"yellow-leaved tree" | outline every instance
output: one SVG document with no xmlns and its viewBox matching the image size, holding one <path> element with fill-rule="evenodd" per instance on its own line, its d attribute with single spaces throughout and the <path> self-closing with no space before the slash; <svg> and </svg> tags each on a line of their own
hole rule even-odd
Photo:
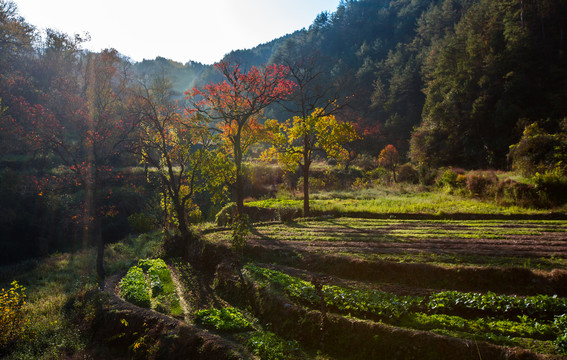
<svg viewBox="0 0 567 360">
<path fill-rule="evenodd" d="M 264 123 L 268 134 L 268 140 L 272 146 L 262 155 L 265 160 L 276 158 L 282 167 L 288 171 L 292 171 L 297 165 L 301 168 L 303 175 L 304 192 L 303 215 L 309 216 L 309 180 L 310 168 L 315 153 L 320 153 L 333 158 L 340 162 L 348 158 L 348 151 L 344 145 L 359 138 L 352 124 L 345 122 L 338 121 L 334 115 L 328 114 L 321 108 L 315 108 L 307 117 L 297 116 L 280 124 L 277 120 L 269 120 Z"/>
</svg>

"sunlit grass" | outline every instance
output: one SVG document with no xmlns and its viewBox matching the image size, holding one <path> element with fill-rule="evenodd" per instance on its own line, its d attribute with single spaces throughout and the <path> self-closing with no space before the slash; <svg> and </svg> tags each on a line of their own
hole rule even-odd
<svg viewBox="0 0 567 360">
<path fill-rule="evenodd" d="M 0 284 L 5 287 L 12 281 L 16 280 L 25 287 L 28 298 L 25 310 L 30 321 L 23 338 L 5 358 L 9 359 L 56 359 L 68 354 L 83 350 L 87 343 L 87 339 L 66 315 L 63 310 L 69 299 L 82 290 L 95 288 L 97 284 L 95 273 L 95 261 L 96 255 L 94 249 L 87 249 L 80 252 L 74 253 L 55 254 L 45 259 L 30 261 L 16 265 L 0 267 Z M 143 235 L 129 238 L 122 242 L 107 246 L 105 264 L 107 272 L 111 273 L 126 268 L 140 257 L 146 257 L 155 252 L 160 242 L 161 235 L 156 233 L 152 235 Z"/>
<path fill-rule="evenodd" d="M 310 200 L 310 209 L 315 212 L 330 212 L 338 214 L 372 213 L 383 214 L 427 214 L 432 215 L 455 214 L 479 214 L 514 215 L 518 214 L 527 215 L 539 215 L 553 212 L 547 209 L 537 209 L 514 206 L 502 206 L 494 202 L 477 199 L 460 197 L 456 195 L 438 192 L 428 192 L 408 191 L 397 188 L 371 188 L 373 189 L 350 190 L 327 192 L 320 192 L 312 194 Z M 281 208 L 286 207 L 303 208 L 303 199 L 270 199 L 248 202 L 249 206 Z M 554 209 L 560 212 L 566 208 Z"/>
</svg>

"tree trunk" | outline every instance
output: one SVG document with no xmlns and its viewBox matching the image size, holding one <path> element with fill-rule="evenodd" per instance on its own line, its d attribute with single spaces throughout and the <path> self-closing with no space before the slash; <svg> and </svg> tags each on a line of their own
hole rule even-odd
<svg viewBox="0 0 567 360">
<path fill-rule="evenodd" d="M 243 182 L 242 175 L 238 169 L 237 168 L 236 181 L 236 197 L 237 213 L 239 217 L 244 213 L 243 194 Z"/>
<path fill-rule="evenodd" d="M 234 157 L 236 169 L 236 176 L 235 193 L 236 197 L 237 213 L 239 217 L 244 214 L 244 208 L 243 199 L 244 195 L 243 186 L 244 186 L 242 172 L 242 152 L 240 134 L 240 130 L 235 138 L 234 145 Z"/>
<path fill-rule="evenodd" d="M 87 198 L 86 197 L 87 209 L 87 233 L 89 238 L 95 245 L 97 250 L 96 259 L 96 271 L 99 283 L 100 290 L 104 290 L 105 271 L 104 268 L 104 241 L 101 229 L 100 218 L 97 212 L 97 196 L 96 181 L 91 181 L 86 190 Z"/>
<path fill-rule="evenodd" d="M 310 211 L 309 206 L 309 166 L 304 164 L 303 169 L 303 192 L 304 196 L 303 203 L 303 216 L 306 217 L 308 216 Z"/>
<path fill-rule="evenodd" d="M 97 218 L 95 227 L 97 247 L 97 251 L 96 266 L 97 274 L 99 281 L 99 288 L 101 291 L 104 290 L 105 271 L 104 268 L 104 240 L 102 234 L 100 230 L 100 226 Z"/>
<path fill-rule="evenodd" d="M 178 224 L 178 229 L 184 239 L 188 239 L 190 234 L 189 227 L 187 223 L 186 217 L 185 210 L 182 204 L 180 204 L 177 198 L 174 202 L 175 211 L 177 216 Z"/>
</svg>

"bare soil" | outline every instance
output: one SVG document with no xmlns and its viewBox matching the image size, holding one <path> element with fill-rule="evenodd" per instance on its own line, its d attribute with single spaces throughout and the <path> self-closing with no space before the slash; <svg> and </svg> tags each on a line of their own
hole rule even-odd
<svg viewBox="0 0 567 360">
<path fill-rule="evenodd" d="M 276 238 L 270 235 L 268 227 L 257 227 L 249 240 L 249 245 L 266 247 L 275 250 L 300 250 L 315 253 L 324 253 L 395 254 L 399 253 L 412 254 L 428 253 L 433 254 L 446 254 L 536 258 L 548 257 L 567 258 L 567 227 L 555 226 L 543 226 L 537 223 L 529 224 L 513 224 L 489 225 L 485 228 L 473 228 L 451 224 L 398 223 L 386 227 L 363 229 L 340 225 L 311 228 L 307 225 L 302 231 L 314 234 L 314 238 L 328 235 L 340 240 L 302 240 L 286 239 L 285 234 Z M 504 234 L 483 238 L 483 231 L 489 229 L 491 233 L 499 229 L 503 230 Z M 459 231 L 468 233 L 470 237 L 458 236 L 450 236 L 451 232 L 458 233 Z M 396 235 L 397 231 L 410 232 L 407 236 Z M 411 236 L 412 231 L 423 234 L 421 236 Z M 515 229 L 519 230 L 517 234 L 513 234 Z"/>
</svg>

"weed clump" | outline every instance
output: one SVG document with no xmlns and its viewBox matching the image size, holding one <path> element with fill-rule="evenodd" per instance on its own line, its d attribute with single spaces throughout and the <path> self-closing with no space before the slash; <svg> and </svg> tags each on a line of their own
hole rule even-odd
<svg viewBox="0 0 567 360">
<path fill-rule="evenodd" d="M 2 289 L 0 293 L 0 352 L 14 342 L 21 338 L 24 334 L 26 325 L 29 321 L 26 316 L 26 313 L 24 308 L 26 304 L 26 296 L 25 292 L 26 288 L 19 285 L 17 281 L 13 281 L 11 284 L 11 288 L 6 290 Z"/>
</svg>

